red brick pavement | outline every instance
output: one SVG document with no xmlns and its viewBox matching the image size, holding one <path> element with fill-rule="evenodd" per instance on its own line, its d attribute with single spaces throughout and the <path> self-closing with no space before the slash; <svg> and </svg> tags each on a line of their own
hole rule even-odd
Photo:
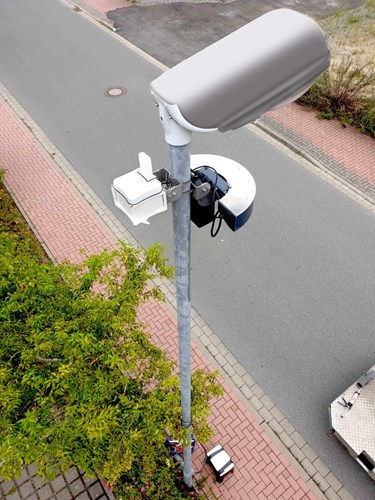
<svg viewBox="0 0 375 500">
<path fill-rule="evenodd" d="M 331 121 L 319 119 L 315 111 L 306 108 L 294 103 L 279 110 L 266 114 L 311 143 L 319 148 L 339 163 L 343 165 L 349 170 L 354 172 L 360 177 L 368 181 L 370 184 L 375 185 L 375 143 L 374 139 L 361 133 L 352 127 L 344 127 L 336 120 Z"/>
<path fill-rule="evenodd" d="M 74 189 L 61 175 L 50 156 L 46 154 L 24 125 L 13 114 L 4 102 L 0 100 L 0 167 L 6 169 L 6 181 L 41 237 L 58 262 L 65 258 L 76 262 L 82 258 L 79 249 L 83 248 L 90 253 L 95 253 L 106 247 L 115 245 L 114 239 L 86 205 Z M 312 499 L 316 497 L 297 472 L 263 430 L 250 412 L 228 385 L 224 382 L 225 395 L 213 403 L 210 421 L 215 431 L 215 435 L 208 447 L 213 448 L 218 442 L 225 447 L 236 465 L 234 473 L 225 479 L 221 485 L 215 484 L 212 472 L 206 467 L 204 474 L 209 474 L 207 486 L 219 499 L 295 499 L 304 498 Z M 149 302 L 140 309 L 140 319 L 148 323 L 150 333 L 156 344 L 169 352 L 172 357 L 177 358 L 177 339 L 175 318 L 164 304 Z M 212 369 L 200 350 L 194 344 L 192 354 L 193 367 Z M 200 449 L 194 456 L 194 468 L 199 471 L 204 455 Z"/>
<path fill-rule="evenodd" d="M 53 166 L 47 153 L 36 145 L 35 141 L 31 140 L 28 131 L 15 118 L 11 116 L 7 108 L 1 103 L 0 108 L 0 167 L 7 170 L 6 181 L 24 210 L 30 217 L 41 238 L 45 242 L 56 261 L 60 261 L 67 258 L 74 262 L 81 262 L 82 256 L 79 250 L 83 249 L 96 254 L 105 247 L 109 248 L 115 244 L 103 226 L 98 223 L 87 208 L 84 201 L 80 199 L 64 179 Z"/>
<path fill-rule="evenodd" d="M 92 10 L 97 12 L 101 14 L 104 14 L 108 12 L 120 8 L 127 7 L 131 4 L 126 0 L 84 0 L 85 5 L 92 9 Z"/>
</svg>

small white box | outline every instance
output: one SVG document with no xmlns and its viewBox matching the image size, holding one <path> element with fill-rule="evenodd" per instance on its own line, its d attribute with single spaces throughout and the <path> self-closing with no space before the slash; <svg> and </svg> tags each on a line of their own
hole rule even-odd
<svg viewBox="0 0 375 500">
<path fill-rule="evenodd" d="M 206 461 L 213 467 L 216 477 L 219 482 L 222 482 L 223 478 L 226 474 L 234 470 L 234 465 L 232 461 L 227 453 L 221 445 L 217 445 L 217 446 L 207 453 L 207 457 Z"/>
<path fill-rule="evenodd" d="M 146 223 L 149 217 L 167 210 L 167 201 L 166 192 L 163 188 L 162 184 L 154 175 L 150 176 L 145 176 L 140 168 L 129 173 L 116 178 L 114 180 L 111 188 L 115 205 L 127 215 L 135 226 L 141 223 Z"/>
</svg>

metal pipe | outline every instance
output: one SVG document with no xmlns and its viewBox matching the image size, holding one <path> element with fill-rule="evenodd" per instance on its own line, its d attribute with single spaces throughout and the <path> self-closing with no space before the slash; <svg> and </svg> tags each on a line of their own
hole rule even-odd
<svg viewBox="0 0 375 500">
<path fill-rule="evenodd" d="M 178 341 L 181 394 L 182 418 L 182 424 L 188 431 L 189 439 L 192 431 L 191 414 L 191 313 L 190 286 L 190 156 L 189 152 L 190 144 L 179 146 L 169 145 L 170 175 L 182 183 L 183 196 L 172 203 L 173 211 L 174 251 L 175 259 L 175 277 L 177 301 Z M 183 475 L 186 486 L 190 488 L 193 486 L 192 479 L 191 439 L 184 448 L 184 462 Z"/>
</svg>

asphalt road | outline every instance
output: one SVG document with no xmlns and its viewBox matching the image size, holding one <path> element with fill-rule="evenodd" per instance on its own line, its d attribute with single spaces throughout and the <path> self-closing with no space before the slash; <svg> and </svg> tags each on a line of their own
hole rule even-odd
<svg viewBox="0 0 375 500">
<path fill-rule="evenodd" d="M 168 0 L 138 0 L 135 5 L 128 8 L 117 9 L 109 13 L 108 17 L 113 21 L 118 33 L 166 65 L 171 66 L 177 63 L 270 10 L 281 8 L 291 8 L 314 18 L 327 16 L 343 8 L 353 8 L 363 4 L 363 0 L 331 0 L 327 1 L 317 0 L 236 0 L 223 3 L 218 0 L 211 0 L 207 3 L 198 3 L 190 4 L 191 0 L 168 3 Z"/>
<path fill-rule="evenodd" d="M 208 230 L 192 228 L 192 301 L 196 309 L 292 423 L 358 500 L 374 498 L 374 484 L 334 438 L 327 437 L 329 403 L 373 364 L 375 355 L 374 332 L 375 316 L 373 287 L 375 276 L 373 243 L 375 235 L 374 217 L 362 207 L 263 139 L 244 128 L 234 133 L 193 136 L 192 153 L 212 153 L 229 157 L 247 166 L 257 182 L 257 194 L 253 216 L 247 226 L 235 234 L 224 227 L 216 239 L 210 238 Z M 167 166 L 167 151 L 158 117 L 148 90 L 149 83 L 161 70 L 119 42 L 105 30 L 88 21 L 59 0 L 2 0 L 0 4 L 0 79 L 98 194 L 143 246 L 158 240 L 166 243 L 168 256 L 172 254 L 172 226 L 169 212 L 151 219 L 151 225 L 134 228 L 113 206 L 109 185 L 114 177 L 136 168 L 138 151 L 145 151 L 152 156 L 155 167 Z M 111 86 L 124 86 L 128 91 L 123 98 L 108 98 L 104 92 Z"/>
</svg>

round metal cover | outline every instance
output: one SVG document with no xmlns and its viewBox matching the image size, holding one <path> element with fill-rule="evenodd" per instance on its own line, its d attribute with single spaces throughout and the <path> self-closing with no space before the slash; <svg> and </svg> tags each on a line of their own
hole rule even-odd
<svg viewBox="0 0 375 500">
<path fill-rule="evenodd" d="M 106 91 L 106 95 L 110 97 L 119 97 L 125 94 L 126 93 L 126 89 L 122 87 L 112 87 L 107 90 Z"/>
</svg>

